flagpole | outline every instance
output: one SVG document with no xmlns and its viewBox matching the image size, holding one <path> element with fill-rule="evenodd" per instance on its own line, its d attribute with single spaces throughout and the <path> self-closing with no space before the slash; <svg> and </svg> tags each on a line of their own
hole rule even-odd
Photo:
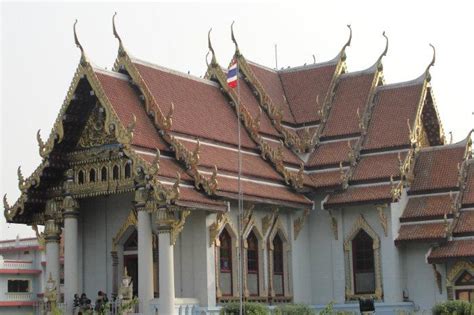
<svg viewBox="0 0 474 315">
<path fill-rule="evenodd" d="M 244 275 L 243 246 L 243 198 L 241 180 L 242 165 L 241 142 L 241 133 L 240 110 L 240 94 L 239 71 L 239 67 L 236 58 L 237 68 L 237 115 L 238 137 L 238 202 L 239 224 L 239 276 L 239 283 L 240 281 L 239 290 L 239 314 L 243 315 L 243 279 Z"/>
</svg>

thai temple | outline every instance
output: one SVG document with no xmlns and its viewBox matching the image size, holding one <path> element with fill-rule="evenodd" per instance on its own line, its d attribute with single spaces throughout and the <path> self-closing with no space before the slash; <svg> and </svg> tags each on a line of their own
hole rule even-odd
<svg viewBox="0 0 474 315">
<path fill-rule="evenodd" d="M 230 88 L 227 82 L 227 62 L 221 66 L 212 46 L 210 31 L 207 72 L 201 78 L 138 59 L 129 52 L 113 24 L 113 31 L 120 47 L 112 70 L 100 69 L 89 60 L 74 30 L 75 40 L 81 56 L 64 101 L 48 138 L 43 140 L 39 131 L 37 136 L 42 162 L 28 178 L 18 170 L 20 197 L 14 203 L 4 198 L 4 214 L 8 222 L 44 227 L 43 239 L 46 250 L 46 274 L 58 284 L 60 280 L 60 242 L 64 242 L 64 284 L 56 295 L 72 315 L 73 295 L 85 293 L 94 298 L 99 290 L 116 297 L 127 287 L 137 297 L 141 314 L 197 314 L 217 314 L 222 305 L 237 300 L 242 289 L 243 300 L 273 305 L 281 303 L 305 303 L 319 310 L 333 300 L 336 311 L 358 312 L 360 298 L 374 298 L 377 314 L 397 314 L 431 309 L 436 303 L 448 300 L 474 300 L 474 164 L 471 132 L 458 144 L 446 139 L 433 94 L 430 71 L 435 62 L 435 51 L 420 76 L 408 82 L 387 83 L 384 79 L 383 62 L 389 42 L 370 68 L 352 73 L 346 68 L 346 51 L 351 43 L 352 31 L 333 60 L 277 70 L 250 61 L 232 32 L 238 73 L 237 88 Z"/>
</svg>

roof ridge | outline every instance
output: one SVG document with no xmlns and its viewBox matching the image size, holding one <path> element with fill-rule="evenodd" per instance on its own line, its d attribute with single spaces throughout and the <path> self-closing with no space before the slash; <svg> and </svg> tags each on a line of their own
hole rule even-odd
<svg viewBox="0 0 474 315">
<path fill-rule="evenodd" d="M 218 84 L 213 81 L 203 78 L 198 77 L 178 70 L 173 69 L 150 62 L 140 59 L 134 57 L 130 57 L 131 62 L 140 64 L 141 65 L 152 68 L 156 70 L 162 71 L 188 79 L 194 80 L 198 82 L 210 85 L 214 87 L 219 87 Z"/>
<path fill-rule="evenodd" d="M 102 74 L 107 75 L 126 81 L 130 81 L 130 76 L 126 75 L 126 74 L 114 71 L 99 67 L 94 65 L 93 68 L 94 71 Z"/>
<path fill-rule="evenodd" d="M 438 151 L 446 149 L 447 150 L 458 148 L 464 148 L 468 140 L 466 139 L 464 139 L 460 141 L 455 143 L 441 145 L 425 147 L 420 148 L 420 153 L 423 152 L 429 152 Z"/>
<path fill-rule="evenodd" d="M 382 86 L 377 87 L 377 90 L 385 90 L 399 88 L 411 86 L 421 84 L 423 84 L 425 80 L 425 76 L 424 74 L 414 79 L 406 81 L 391 83 L 382 85 Z"/>
</svg>

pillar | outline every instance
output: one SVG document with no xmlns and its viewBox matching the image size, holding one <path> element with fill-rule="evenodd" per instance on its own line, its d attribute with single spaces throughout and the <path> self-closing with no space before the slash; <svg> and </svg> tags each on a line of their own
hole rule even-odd
<svg viewBox="0 0 474 315">
<path fill-rule="evenodd" d="M 137 216 L 138 251 L 138 297 L 140 301 L 140 312 L 144 314 L 150 314 L 150 302 L 153 298 L 153 256 L 151 220 L 150 215 L 145 208 L 148 192 L 144 187 L 138 187 L 135 192 L 135 206 L 138 213 Z"/>
<path fill-rule="evenodd" d="M 54 280 L 56 288 L 58 302 L 60 302 L 60 266 L 59 264 L 60 260 L 59 256 L 60 256 L 59 250 L 61 229 L 54 219 L 50 219 L 46 221 L 44 234 L 45 238 L 46 254 L 46 274 L 49 279 L 50 274 L 53 281 Z"/>
<path fill-rule="evenodd" d="M 118 294 L 118 279 L 119 275 L 118 270 L 118 254 L 116 250 L 112 250 L 114 251 L 111 251 L 112 265 L 112 297 L 116 297 Z"/>
<path fill-rule="evenodd" d="M 175 298 L 174 275 L 174 259 L 173 255 L 174 251 L 174 247 L 171 242 L 171 229 L 167 229 L 166 227 L 160 227 L 158 236 L 159 240 L 159 287 L 160 297 L 159 314 L 164 314 L 175 315 Z"/>
<path fill-rule="evenodd" d="M 79 263 L 78 265 L 79 257 L 78 252 L 79 248 L 78 233 L 78 219 L 77 202 L 70 196 L 66 196 L 63 202 L 64 212 L 63 216 L 64 218 L 64 300 L 68 313 L 72 313 L 73 307 L 74 294 L 81 294 L 79 286 Z"/>
</svg>

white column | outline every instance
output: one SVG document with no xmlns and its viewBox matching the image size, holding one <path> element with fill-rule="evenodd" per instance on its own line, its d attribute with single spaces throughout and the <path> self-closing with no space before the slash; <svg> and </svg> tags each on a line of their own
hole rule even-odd
<svg viewBox="0 0 474 315">
<path fill-rule="evenodd" d="M 150 302 L 153 298 L 153 265 L 152 232 L 150 215 L 146 210 L 142 209 L 138 211 L 137 219 L 138 219 L 137 229 L 138 233 L 138 295 L 140 302 L 140 312 L 144 314 L 150 314 L 149 310 Z"/>
<path fill-rule="evenodd" d="M 60 271 L 59 260 L 60 228 L 53 219 L 51 219 L 47 221 L 46 220 L 45 229 L 46 259 L 46 270 L 47 280 L 50 274 L 55 283 L 57 290 L 58 303 L 60 299 L 60 289 L 59 291 L 60 283 Z"/>
<path fill-rule="evenodd" d="M 159 242 L 159 291 L 160 295 L 159 314 L 174 315 L 175 313 L 175 298 L 174 275 L 174 256 L 173 258 L 174 247 L 171 243 L 171 230 L 164 227 L 160 227 L 158 238 Z"/>
<path fill-rule="evenodd" d="M 79 245 L 78 238 L 78 212 L 74 209 L 65 209 L 64 216 L 64 301 L 66 305 L 68 313 L 72 313 L 73 306 L 74 294 L 80 295 L 79 282 L 78 276 L 79 270 L 78 261 L 79 257 L 78 252 Z"/>
</svg>

